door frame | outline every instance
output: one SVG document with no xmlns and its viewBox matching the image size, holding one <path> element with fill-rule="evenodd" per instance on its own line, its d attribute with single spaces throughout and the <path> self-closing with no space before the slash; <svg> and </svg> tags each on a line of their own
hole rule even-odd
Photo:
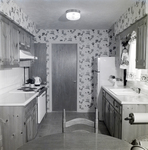
<svg viewBox="0 0 148 150">
<path fill-rule="evenodd" d="M 50 77 L 49 81 L 50 83 L 49 82 L 50 88 L 49 92 L 50 90 L 49 100 L 50 98 L 50 112 L 52 112 L 52 45 L 55 44 L 76 44 L 77 45 L 76 54 L 76 65 L 77 77 L 76 81 L 77 79 L 77 91 L 76 89 L 77 93 L 76 92 L 77 96 L 77 101 L 76 99 L 77 103 L 76 101 L 77 105 L 76 103 L 77 110 L 75 111 L 78 111 L 78 89 L 79 81 L 78 77 L 79 73 L 78 64 L 79 66 L 78 57 L 79 59 L 78 47 L 78 43 L 76 42 L 51 42 L 49 46 L 50 47 L 49 50 L 49 60 L 50 58 L 49 63 L 50 63 L 49 67 Z"/>
</svg>

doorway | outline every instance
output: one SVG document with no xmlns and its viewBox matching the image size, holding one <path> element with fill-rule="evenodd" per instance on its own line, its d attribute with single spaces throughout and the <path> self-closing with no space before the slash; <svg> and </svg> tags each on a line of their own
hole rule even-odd
<svg viewBox="0 0 148 150">
<path fill-rule="evenodd" d="M 52 44 L 52 110 L 55 111 L 61 111 L 64 109 L 66 109 L 68 111 L 76 111 L 77 109 L 77 44 Z"/>
</svg>

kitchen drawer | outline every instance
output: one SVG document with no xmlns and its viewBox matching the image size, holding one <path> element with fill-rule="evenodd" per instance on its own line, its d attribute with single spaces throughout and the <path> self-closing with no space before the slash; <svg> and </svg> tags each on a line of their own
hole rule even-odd
<svg viewBox="0 0 148 150">
<path fill-rule="evenodd" d="M 121 114 L 122 110 L 121 111 L 122 107 L 115 99 L 114 103 L 114 107 L 116 111 L 120 114 Z"/>
<path fill-rule="evenodd" d="M 25 108 L 25 114 L 28 114 L 32 109 L 35 105 L 37 101 L 37 99 L 35 98 L 28 104 L 27 105 Z"/>
<path fill-rule="evenodd" d="M 106 94 L 106 98 L 113 107 L 114 104 L 114 98 L 112 98 L 107 92 Z"/>
</svg>

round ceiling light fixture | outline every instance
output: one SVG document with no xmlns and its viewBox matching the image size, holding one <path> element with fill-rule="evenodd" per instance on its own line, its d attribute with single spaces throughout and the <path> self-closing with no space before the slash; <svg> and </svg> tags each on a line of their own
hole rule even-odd
<svg viewBox="0 0 148 150">
<path fill-rule="evenodd" d="M 81 19 L 80 18 L 80 11 L 75 9 L 69 9 L 71 10 L 67 10 L 66 13 L 66 17 L 67 19 L 73 21 Z"/>
</svg>

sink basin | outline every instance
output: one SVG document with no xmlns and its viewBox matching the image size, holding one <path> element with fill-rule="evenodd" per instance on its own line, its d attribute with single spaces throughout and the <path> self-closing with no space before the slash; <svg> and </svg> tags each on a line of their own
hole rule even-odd
<svg viewBox="0 0 148 150">
<path fill-rule="evenodd" d="M 110 89 L 111 92 L 117 95 L 133 95 L 138 94 L 136 92 L 129 88 L 125 88 L 127 89 Z"/>
</svg>

